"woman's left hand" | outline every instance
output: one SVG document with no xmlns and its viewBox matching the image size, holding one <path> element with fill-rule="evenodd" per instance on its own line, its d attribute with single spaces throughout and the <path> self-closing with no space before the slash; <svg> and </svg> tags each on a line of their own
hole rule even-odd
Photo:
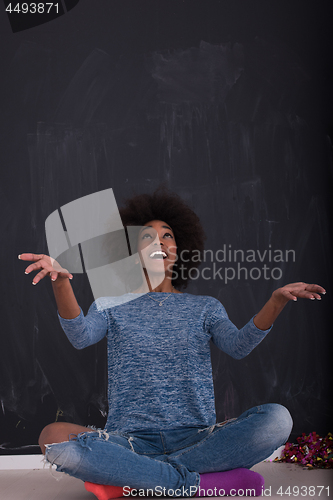
<svg viewBox="0 0 333 500">
<path fill-rule="evenodd" d="M 254 323 L 259 329 L 264 330 L 268 329 L 273 323 L 286 304 L 291 300 L 296 301 L 298 297 L 303 298 L 312 299 L 312 300 L 316 299 L 320 300 L 321 298 L 320 294 L 325 294 L 326 292 L 324 288 L 315 284 L 308 284 L 303 282 L 299 282 L 286 285 L 274 291 L 271 297 L 264 306 L 254 318 Z"/>
<path fill-rule="evenodd" d="M 285 286 L 274 291 L 272 295 L 272 298 L 280 302 L 284 302 L 286 303 L 291 300 L 296 301 L 298 297 L 301 298 L 305 298 L 313 300 L 321 300 L 321 294 L 325 294 L 326 290 L 322 287 L 316 284 L 309 284 L 302 282 L 298 282 L 296 283 L 292 283 Z"/>
</svg>

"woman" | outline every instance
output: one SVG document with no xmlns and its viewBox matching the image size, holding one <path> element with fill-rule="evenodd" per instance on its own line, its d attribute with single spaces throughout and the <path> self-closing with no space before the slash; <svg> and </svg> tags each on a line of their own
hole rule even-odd
<svg viewBox="0 0 333 500">
<path fill-rule="evenodd" d="M 292 427 L 292 420 L 287 409 L 277 404 L 267 404 L 250 409 L 237 418 L 221 423 L 216 422 L 209 342 L 210 338 L 223 351 L 238 359 L 247 355 L 265 336 L 288 301 L 301 298 L 318 299 L 325 291 L 321 286 L 296 283 L 277 289 L 259 313 L 240 330 L 231 323 L 221 303 L 213 297 L 192 295 L 178 290 L 187 286 L 190 269 L 199 265 L 198 259 L 191 261 L 191 255 L 203 251 L 204 233 L 197 216 L 178 196 L 159 190 L 152 195 L 140 195 L 129 200 L 120 212 L 124 226 L 142 226 L 138 238 L 138 250 L 143 271 L 143 282 L 127 301 L 121 304 L 117 298 L 102 298 L 95 301 L 85 318 L 75 298 L 70 282 L 71 274 L 54 267 L 52 259 L 43 255 L 21 254 L 20 259 L 34 262 L 26 268 L 26 273 L 39 270 L 32 282 L 36 284 L 47 275 L 51 276 L 61 324 L 72 345 L 80 349 L 97 342 L 107 335 L 108 343 L 109 412 L 105 429 L 97 431 L 70 423 L 52 423 L 42 430 L 39 443 L 49 462 L 57 465 L 57 469 L 86 481 L 86 487 L 102 500 L 125 495 L 136 495 L 138 490 L 147 490 L 156 495 L 165 494 L 172 496 L 222 496 L 239 491 L 241 495 L 261 495 L 264 478 L 249 469 L 255 464 L 265 459 L 287 440 Z M 150 293 L 144 293 L 146 281 Z"/>
</svg>

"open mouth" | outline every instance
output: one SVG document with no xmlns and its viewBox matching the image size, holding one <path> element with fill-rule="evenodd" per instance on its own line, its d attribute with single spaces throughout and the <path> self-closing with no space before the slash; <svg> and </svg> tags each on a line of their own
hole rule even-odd
<svg viewBox="0 0 333 500">
<path fill-rule="evenodd" d="M 158 260 L 159 259 L 165 259 L 167 258 L 167 254 L 163 251 L 159 250 L 152 252 L 149 256 L 150 258 Z"/>
</svg>

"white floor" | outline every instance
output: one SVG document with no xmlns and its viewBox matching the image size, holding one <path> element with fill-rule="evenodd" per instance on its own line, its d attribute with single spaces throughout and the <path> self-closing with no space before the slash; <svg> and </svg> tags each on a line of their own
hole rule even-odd
<svg viewBox="0 0 333 500">
<path fill-rule="evenodd" d="M 83 482 L 73 478 L 46 468 L 33 470 L 0 470 L 0 500 L 96 500 L 95 496 L 85 490 Z M 263 462 L 251 468 L 265 477 L 265 489 L 262 494 L 263 498 L 269 497 L 273 500 L 290 499 L 294 498 L 324 500 L 328 498 L 333 498 L 333 470 L 316 469 L 312 470 L 305 470 L 300 466 L 291 464 L 268 462 Z"/>
</svg>

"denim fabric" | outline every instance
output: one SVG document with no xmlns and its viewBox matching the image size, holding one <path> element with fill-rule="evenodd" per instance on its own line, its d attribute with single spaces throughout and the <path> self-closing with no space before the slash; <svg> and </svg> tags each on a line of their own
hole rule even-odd
<svg viewBox="0 0 333 500">
<path fill-rule="evenodd" d="M 136 299 L 122 303 L 123 297 L 113 297 L 100 298 L 92 304 L 86 317 L 81 313 L 77 318 L 69 320 L 60 318 L 61 325 L 72 344 L 79 349 L 95 343 L 107 335 L 108 355 L 108 391 L 109 411 L 105 430 L 110 431 L 128 432 L 148 429 L 167 430 L 183 427 L 207 427 L 216 423 L 214 393 L 210 353 L 210 339 L 214 342 L 220 349 L 237 359 L 244 357 L 263 339 L 269 330 L 261 331 L 254 324 L 252 319 L 240 330 L 230 321 L 223 306 L 217 299 L 207 296 L 198 296 L 186 293 L 180 294 L 150 293 L 142 295 L 138 294 Z M 160 307 L 158 300 L 164 301 Z"/>
<path fill-rule="evenodd" d="M 200 473 L 223 471 L 241 467 L 248 468 L 266 458 L 287 440 L 292 427 L 292 422 L 288 409 L 276 404 L 267 404 L 255 407 L 245 412 L 239 417 L 221 424 L 198 428 L 184 428 L 162 431 L 114 432 L 98 431 L 82 433 L 67 442 L 47 446 L 46 457 L 49 462 L 57 465 L 57 469 L 80 479 L 101 484 L 111 484 L 117 486 L 126 486 L 138 489 L 153 489 L 158 495 L 161 488 L 181 491 L 183 496 L 193 496 L 200 482 Z"/>
</svg>

